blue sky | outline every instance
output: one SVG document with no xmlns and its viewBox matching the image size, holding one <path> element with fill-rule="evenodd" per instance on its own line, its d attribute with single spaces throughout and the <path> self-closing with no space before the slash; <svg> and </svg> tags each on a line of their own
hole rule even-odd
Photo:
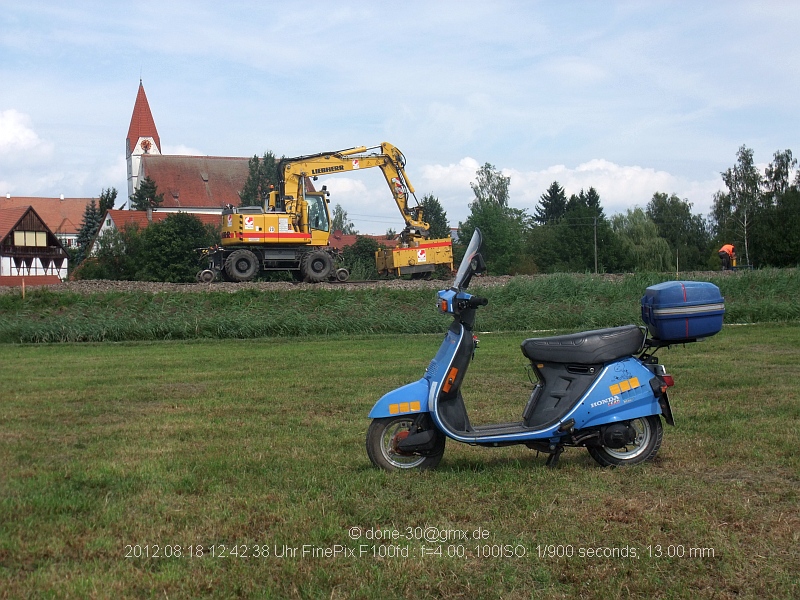
<svg viewBox="0 0 800 600">
<path fill-rule="evenodd" d="M 556 179 L 572 194 L 594 185 L 608 215 L 646 204 L 656 191 L 679 194 L 705 216 L 716 191 L 724 188 L 719 173 L 734 164 L 738 147 L 748 145 L 763 168 L 777 150 L 798 149 L 800 73 L 797 33 L 800 29 L 800 2 L 439 2 L 432 0 L 388 3 L 284 2 L 50 2 L 3 0 L 0 24 L 0 194 L 90 197 L 111 186 L 126 194 L 124 142 L 141 76 L 166 154 L 250 156 L 269 150 L 286 157 L 390 141 L 406 154 L 408 175 L 420 198 L 428 192 L 438 196 L 453 226 L 468 215 L 475 171 L 487 161 L 511 177 L 511 205 L 532 211 L 543 191 Z M 341 203 L 361 233 L 380 233 L 403 226 L 379 171 L 325 177 L 333 203 Z"/>
</svg>

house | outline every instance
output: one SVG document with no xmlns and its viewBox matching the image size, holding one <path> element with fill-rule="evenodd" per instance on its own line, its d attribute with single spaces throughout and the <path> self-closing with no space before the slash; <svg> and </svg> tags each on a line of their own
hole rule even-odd
<svg viewBox="0 0 800 600">
<path fill-rule="evenodd" d="M 43 220 L 32 206 L 7 208 L 0 210 L 0 285 L 13 286 L 20 285 L 23 279 L 29 285 L 59 283 L 67 278 L 68 270 L 68 257 L 64 246 Z"/>
<path fill-rule="evenodd" d="M 65 198 L 62 194 L 61 198 L 37 197 L 13 197 L 9 193 L 4 197 L 0 197 L 0 210 L 32 206 L 50 230 L 61 242 L 65 248 L 74 247 L 77 243 L 77 238 L 87 205 L 91 202 L 92 198 Z"/>
</svg>

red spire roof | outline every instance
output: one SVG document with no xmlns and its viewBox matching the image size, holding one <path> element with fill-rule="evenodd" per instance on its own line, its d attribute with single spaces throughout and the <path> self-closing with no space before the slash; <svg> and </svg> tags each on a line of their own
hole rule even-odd
<svg viewBox="0 0 800 600">
<path fill-rule="evenodd" d="M 143 86 L 141 79 L 140 84 L 127 137 L 128 150 L 129 154 L 133 149 L 140 138 L 152 137 L 160 153 L 161 151 L 160 140 Z"/>
</svg>

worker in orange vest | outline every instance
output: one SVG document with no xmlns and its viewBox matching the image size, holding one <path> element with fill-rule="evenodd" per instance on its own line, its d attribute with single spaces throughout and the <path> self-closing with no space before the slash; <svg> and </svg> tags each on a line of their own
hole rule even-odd
<svg viewBox="0 0 800 600">
<path fill-rule="evenodd" d="M 718 253 L 720 258 L 722 262 L 722 270 L 727 270 L 731 269 L 732 265 L 735 265 L 735 261 L 736 257 L 735 248 L 732 244 L 724 244 L 720 249 Z"/>
</svg>

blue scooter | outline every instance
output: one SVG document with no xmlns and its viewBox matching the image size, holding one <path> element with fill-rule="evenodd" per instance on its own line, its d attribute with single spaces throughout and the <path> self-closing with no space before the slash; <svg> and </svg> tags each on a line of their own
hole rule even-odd
<svg viewBox="0 0 800 600">
<path fill-rule="evenodd" d="M 442 458 L 447 438 L 472 445 L 492 447 L 521 444 L 549 455 L 546 464 L 555 467 L 566 446 L 584 447 L 601 466 L 631 465 L 654 459 L 663 439 L 662 419 L 672 426 L 674 422 L 667 391 L 675 382 L 653 354 L 656 349 L 674 342 L 648 338 L 645 328 L 630 325 L 559 336 L 526 339 L 521 350 L 530 363 L 537 382 L 518 422 L 472 426 L 461 394 L 462 383 L 478 343 L 473 331 L 477 308 L 487 305 L 488 299 L 465 292 L 473 276 L 486 270 L 481 254 L 482 234 L 476 228 L 451 288 L 438 292 L 438 309 L 454 318 L 439 349 L 421 379 L 387 393 L 372 407 L 366 440 L 367 454 L 374 465 L 387 470 L 436 468 Z M 665 312 L 679 320 L 681 343 L 697 340 L 683 334 L 683 320 L 694 328 L 694 309 L 682 301 Z M 721 313 L 717 310 L 719 325 L 721 330 Z"/>
</svg>

